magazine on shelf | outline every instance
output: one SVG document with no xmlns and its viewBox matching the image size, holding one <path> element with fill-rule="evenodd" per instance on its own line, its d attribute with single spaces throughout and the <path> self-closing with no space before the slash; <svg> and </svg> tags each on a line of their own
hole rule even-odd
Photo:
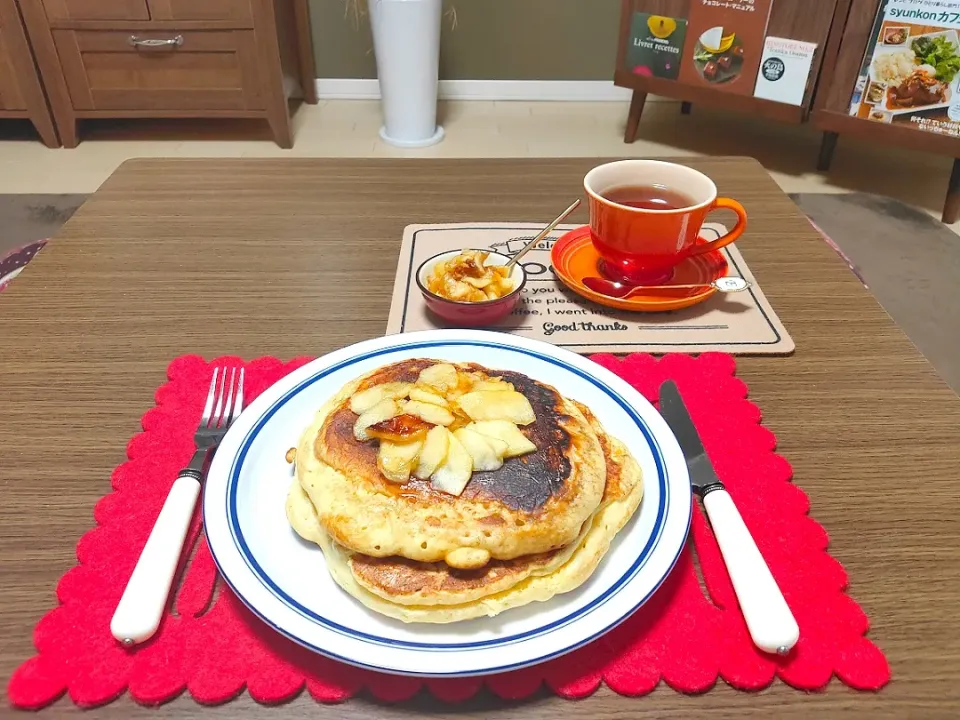
<svg viewBox="0 0 960 720">
<path fill-rule="evenodd" d="M 772 4 L 772 0 L 690 0 L 686 37 L 680 67 L 680 81 L 692 85 L 708 86 L 721 91 L 742 95 L 753 95 Z"/>
<path fill-rule="evenodd" d="M 687 24 L 686 19 L 636 12 L 633 17 L 627 54 L 627 70 L 640 76 L 674 79 L 678 77 Z"/>
<path fill-rule="evenodd" d="M 764 44 L 764 50 L 754 92 L 755 97 L 798 106 L 802 106 L 817 45 L 813 43 L 790 39 L 773 37 L 766 37 Z"/>
<path fill-rule="evenodd" d="M 960 137 L 960 0 L 887 0 L 881 4 L 874 23 L 851 101 L 850 114 L 869 121 L 913 128 L 929 132 Z"/>
</svg>

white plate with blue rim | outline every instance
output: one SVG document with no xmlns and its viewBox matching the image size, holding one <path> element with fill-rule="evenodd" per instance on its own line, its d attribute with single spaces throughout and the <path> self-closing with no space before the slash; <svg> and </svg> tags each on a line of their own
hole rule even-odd
<svg viewBox="0 0 960 720">
<path fill-rule="evenodd" d="M 339 350 L 301 367 L 261 394 L 231 427 L 214 458 L 204 487 L 203 512 L 206 535 L 218 569 L 237 596 L 268 626 L 313 651 L 350 664 L 382 672 L 425 677 L 464 677 L 504 672 L 541 663 L 581 647 L 616 627 L 651 597 L 674 567 L 687 537 L 692 509 L 691 487 L 683 456 L 671 431 L 656 410 L 629 384 L 590 360 L 549 344 L 504 334 L 477 331 L 441 330 L 380 337 Z M 609 432 L 626 444 L 642 468 L 645 495 L 637 512 L 616 537 L 594 574 L 575 591 L 486 618 L 443 625 L 403 623 L 372 612 L 340 589 L 326 571 L 321 549 L 300 539 L 286 521 L 285 502 L 293 472 L 284 457 L 324 403 L 350 381 L 381 366 L 413 357 L 459 362 L 477 362 L 489 368 L 516 371 L 560 389 L 568 397 L 587 405 Z"/>
</svg>

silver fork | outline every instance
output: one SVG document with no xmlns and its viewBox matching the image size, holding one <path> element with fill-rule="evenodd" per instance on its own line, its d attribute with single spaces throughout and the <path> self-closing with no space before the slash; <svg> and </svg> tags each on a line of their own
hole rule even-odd
<svg viewBox="0 0 960 720">
<path fill-rule="evenodd" d="M 209 455 L 216 449 L 229 427 L 241 412 L 243 405 L 244 369 L 215 368 L 200 424 L 195 434 L 196 451 L 188 466 L 180 472 L 169 493 L 130 578 L 111 621 L 111 634 L 127 647 L 144 642 L 156 632 L 167 605 L 167 600 L 204 477 L 204 468 Z"/>
</svg>

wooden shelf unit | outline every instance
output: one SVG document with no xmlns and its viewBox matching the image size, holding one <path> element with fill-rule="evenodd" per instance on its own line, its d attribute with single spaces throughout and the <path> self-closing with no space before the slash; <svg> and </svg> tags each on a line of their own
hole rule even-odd
<svg viewBox="0 0 960 720">
<path fill-rule="evenodd" d="M 823 70 L 824 80 L 817 95 L 811 119 L 815 127 L 824 133 L 818 165 L 819 170 L 828 171 L 839 135 L 848 135 L 874 142 L 900 146 L 910 149 L 954 157 L 953 169 L 948 185 L 942 218 L 944 223 L 951 224 L 960 220 L 960 158 L 960 138 L 930 132 L 905 126 L 874 122 L 849 115 L 850 104 L 877 13 L 883 0 L 839 0 L 838 9 L 843 11 L 835 24 Z"/>
<path fill-rule="evenodd" d="M 631 22 L 634 12 L 644 12 L 679 18 L 688 18 L 691 4 L 699 0 L 622 0 L 620 41 L 618 47 L 614 84 L 634 90 L 624 141 L 632 144 L 636 139 L 646 97 L 651 94 L 673 98 L 684 102 L 684 113 L 689 112 L 691 103 L 741 112 L 787 123 L 803 123 L 808 116 L 833 22 L 838 0 L 774 0 L 765 35 L 816 43 L 817 47 L 802 105 L 798 106 L 775 102 L 746 95 L 731 94 L 705 84 L 692 85 L 676 80 L 635 75 L 627 69 L 626 62 Z"/>
</svg>

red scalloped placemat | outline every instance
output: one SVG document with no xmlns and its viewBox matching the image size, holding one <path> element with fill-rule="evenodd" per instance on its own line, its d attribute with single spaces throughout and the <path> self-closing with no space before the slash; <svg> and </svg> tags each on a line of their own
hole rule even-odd
<svg viewBox="0 0 960 720">
<path fill-rule="evenodd" d="M 305 687 L 318 702 L 342 702 L 363 689 L 386 702 L 408 699 L 426 685 L 434 695 L 451 702 L 469 698 L 484 685 L 503 698 L 524 698 L 545 684 L 561 697 L 578 698 L 592 694 L 602 682 L 621 695 L 645 695 L 663 681 L 680 692 L 705 692 L 720 679 L 743 691 L 764 688 L 777 677 L 800 690 L 820 690 L 835 676 L 854 689 L 877 690 L 888 682 L 891 673 L 885 657 L 865 636 L 869 620 L 845 591 L 848 579 L 842 566 L 827 553 L 828 535 L 808 514 L 808 497 L 791 482 L 791 466 L 774 452 L 776 437 L 760 425 L 760 410 L 746 399 L 747 387 L 734 376 L 735 362 L 729 355 L 705 354 L 697 358 L 674 354 L 659 360 L 647 355 L 594 357 L 654 401 L 661 381 L 676 380 L 721 479 L 725 482 L 798 620 L 802 636 L 794 651 L 784 659 L 763 655 L 752 645 L 710 527 L 696 506 L 691 531 L 709 599 L 700 588 L 689 548 L 670 577 L 653 598 L 613 633 L 571 654 L 536 667 L 481 679 L 419 680 L 359 670 L 310 653 L 273 632 L 250 614 L 219 578 L 196 519 L 190 535 L 194 553 L 173 598 L 172 609 L 151 641 L 130 651 L 121 647 L 108 632 L 111 616 L 173 479 L 192 454 L 192 430 L 199 419 L 212 367 L 193 355 L 175 359 L 169 367 L 169 382 L 156 391 L 157 406 L 143 417 L 144 432 L 129 441 L 128 460 L 113 473 L 114 492 L 100 500 L 93 513 L 98 524 L 77 543 L 78 565 L 65 574 L 56 588 L 60 605 L 39 621 L 33 636 L 38 653 L 15 672 L 8 686 L 9 701 L 22 708 L 42 708 L 66 692 L 76 704 L 87 707 L 109 703 L 127 690 L 139 704 L 161 703 L 187 690 L 198 703 L 223 703 L 246 689 L 258 703 L 278 703 L 294 697 Z M 286 363 L 267 358 L 246 363 L 247 393 L 250 399 L 307 360 Z M 218 364 L 241 365 L 238 358 L 220 358 Z"/>
</svg>

